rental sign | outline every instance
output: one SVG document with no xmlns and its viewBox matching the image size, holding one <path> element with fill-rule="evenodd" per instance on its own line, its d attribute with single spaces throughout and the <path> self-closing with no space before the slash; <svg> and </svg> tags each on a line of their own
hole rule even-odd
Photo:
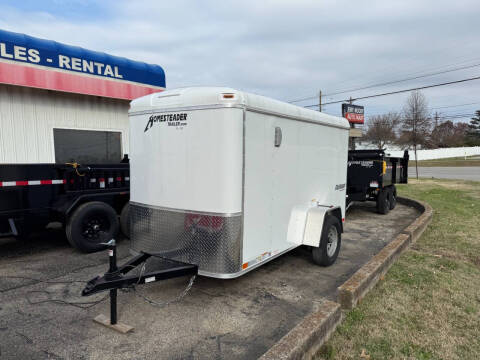
<svg viewBox="0 0 480 360">
<path fill-rule="evenodd" d="M 342 116 L 347 119 L 350 123 L 353 123 L 364 124 L 364 107 L 362 106 L 350 104 L 342 104 Z"/>
<path fill-rule="evenodd" d="M 165 75 L 163 70 L 160 66 L 131 60 L 124 58 L 82 48 L 59 43 L 55 41 L 36 38 L 28 35 L 0 30 L 0 83 L 86 94 L 124 99 L 131 99 L 155 92 L 165 90 Z"/>
<path fill-rule="evenodd" d="M 46 56 L 42 59 L 39 49 L 32 48 L 0 42 L 0 57 L 5 59 L 44 65 L 66 70 L 72 70 L 85 73 L 123 79 L 123 75 L 119 71 L 118 66 L 90 60 L 83 59 L 67 55 L 51 53 Z"/>
</svg>

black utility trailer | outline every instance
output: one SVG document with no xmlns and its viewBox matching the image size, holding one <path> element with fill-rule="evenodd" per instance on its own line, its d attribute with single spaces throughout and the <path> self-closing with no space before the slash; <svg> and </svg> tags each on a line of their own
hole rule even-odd
<svg viewBox="0 0 480 360">
<path fill-rule="evenodd" d="M 52 222 L 61 222 L 64 226 L 67 238 L 71 245 L 84 252 L 93 252 L 104 248 L 102 244 L 115 237 L 122 221 L 122 230 L 127 228 L 127 219 L 130 180 L 128 163 L 92 165 L 81 165 L 73 164 L 0 164 L 0 236 L 24 236 L 33 230 L 40 229 Z"/>
<path fill-rule="evenodd" d="M 398 183 L 407 183 L 408 177 L 408 164 L 409 158 L 408 151 L 404 151 L 404 158 L 390 157 L 386 155 L 384 150 L 351 150 L 348 154 L 347 187 L 347 207 L 355 201 L 376 201 L 377 205 L 377 211 L 382 214 L 386 214 L 395 207 L 397 192 L 395 186 Z"/>
</svg>

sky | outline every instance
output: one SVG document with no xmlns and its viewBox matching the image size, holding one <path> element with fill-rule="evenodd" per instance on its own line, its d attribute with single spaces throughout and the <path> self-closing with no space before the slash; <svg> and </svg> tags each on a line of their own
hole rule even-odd
<svg viewBox="0 0 480 360">
<path fill-rule="evenodd" d="M 167 88 L 191 86 L 226 86 L 275 98 L 284 101 L 312 98 L 295 103 L 302 106 L 318 104 L 318 92 L 322 90 L 324 102 L 328 102 L 458 80 L 480 76 L 480 0 L 460 0 L 454 1 L 432 0 L 335 1 L 331 0 L 199 1 L 117 0 L 113 1 L 67 0 L 32 1 L 0 0 L 0 28 L 128 58 L 160 65 L 165 69 Z M 471 114 L 480 107 L 480 79 L 459 84 L 423 90 L 430 108 L 446 118 L 452 115 L 466 115 L 457 121 L 468 121 Z M 364 105 L 366 116 L 401 110 L 408 93 L 355 101 L 359 105 Z M 340 116 L 341 104 L 323 106 L 324 112 Z M 413 78 L 419 78 L 360 90 L 356 89 L 387 82 Z M 422 77 L 437 72 L 444 73 Z"/>
</svg>

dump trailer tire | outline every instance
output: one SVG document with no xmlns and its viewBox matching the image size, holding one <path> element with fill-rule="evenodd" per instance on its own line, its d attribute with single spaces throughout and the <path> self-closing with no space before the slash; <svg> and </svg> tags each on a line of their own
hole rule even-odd
<svg viewBox="0 0 480 360">
<path fill-rule="evenodd" d="M 383 188 L 379 193 L 377 197 L 377 211 L 381 214 L 387 214 L 390 210 L 390 199 L 389 192 L 388 188 Z"/>
<path fill-rule="evenodd" d="M 340 250 L 341 244 L 341 228 L 340 223 L 337 217 L 330 215 L 326 215 L 323 226 L 322 231 L 319 247 L 312 247 L 312 258 L 314 263 L 318 265 L 325 266 L 329 266 L 333 264 L 336 260 L 338 256 Z"/>
<path fill-rule="evenodd" d="M 120 227 L 121 231 L 125 237 L 129 239 L 130 237 L 130 226 L 129 213 L 129 209 L 130 207 L 128 201 L 123 207 L 121 211 L 120 218 Z"/>
<path fill-rule="evenodd" d="M 107 242 L 113 238 L 118 234 L 119 226 L 119 222 L 117 214 L 111 206 L 103 202 L 94 201 L 82 204 L 74 211 L 67 221 L 66 232 L 67 238 L 71 245 L 80 251 L 88 253 L 101 250 L 106 248 L 101 243 Z"/>
<path fill-rule="evenodd" d="M 390 190 L 390 210 L 392 210 L 395 208 L 397 201 L 397 191 L 395 186 L 393 185 L 392 185 L 389 190 Z"/>
</svg>

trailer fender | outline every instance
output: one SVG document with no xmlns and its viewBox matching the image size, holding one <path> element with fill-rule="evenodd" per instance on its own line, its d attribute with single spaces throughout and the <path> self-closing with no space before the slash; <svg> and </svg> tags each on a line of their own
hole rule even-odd
<svg viewBox="0 0 480 360">
<path fill-rule="evenodd" d="M 320 206 L 309 209 L 307 220 L 305 226 L 305 230 L 302 244 L 315 247 L 319 246 L 323 228 L 325 216 L 330 215 L 336 217 L 339 221 L 341 229 L 341 232 L 343 232 L 343 225 L 342 220 L 341 211 L 340 207 L 322 207 Z"/>
<path fill-rule="evenodd" d="M 313 207 L 305 205 L 298 205 L 293 208 L 291 212 L 287 232 L 287 241 L 292 244 L 301 245 L 303 242 L 305 227 L 309 210 Z"/>
<path fill-rule="evenodd" d="M 322 232 L 325 216 L 328 214 L 337 217 L 341 225 L 341 230 L 343 233 L 343 226 L 340 207 L 308 206 L 299 205 L 292 209 L 287 232 L 287 239 L 289 243 L 300 245 L 305 245 L 317 247 L 319 246 L 320 239 Z"/>
<path fill-rule="evenodd" d="M 67 217 L 80 205 L 87 202 L 93 201 L 97 201 L 109 203 L 113 208 L 115 205 L 112 200 L 116 196 L 129 196 L 129 191 L 122 191 L 118 192 L 108 192 L 95 194 L 87 194 L 75 197 L 71 202 L 65 204 L 66 209 L 62 211 Z"/>
</svg>

